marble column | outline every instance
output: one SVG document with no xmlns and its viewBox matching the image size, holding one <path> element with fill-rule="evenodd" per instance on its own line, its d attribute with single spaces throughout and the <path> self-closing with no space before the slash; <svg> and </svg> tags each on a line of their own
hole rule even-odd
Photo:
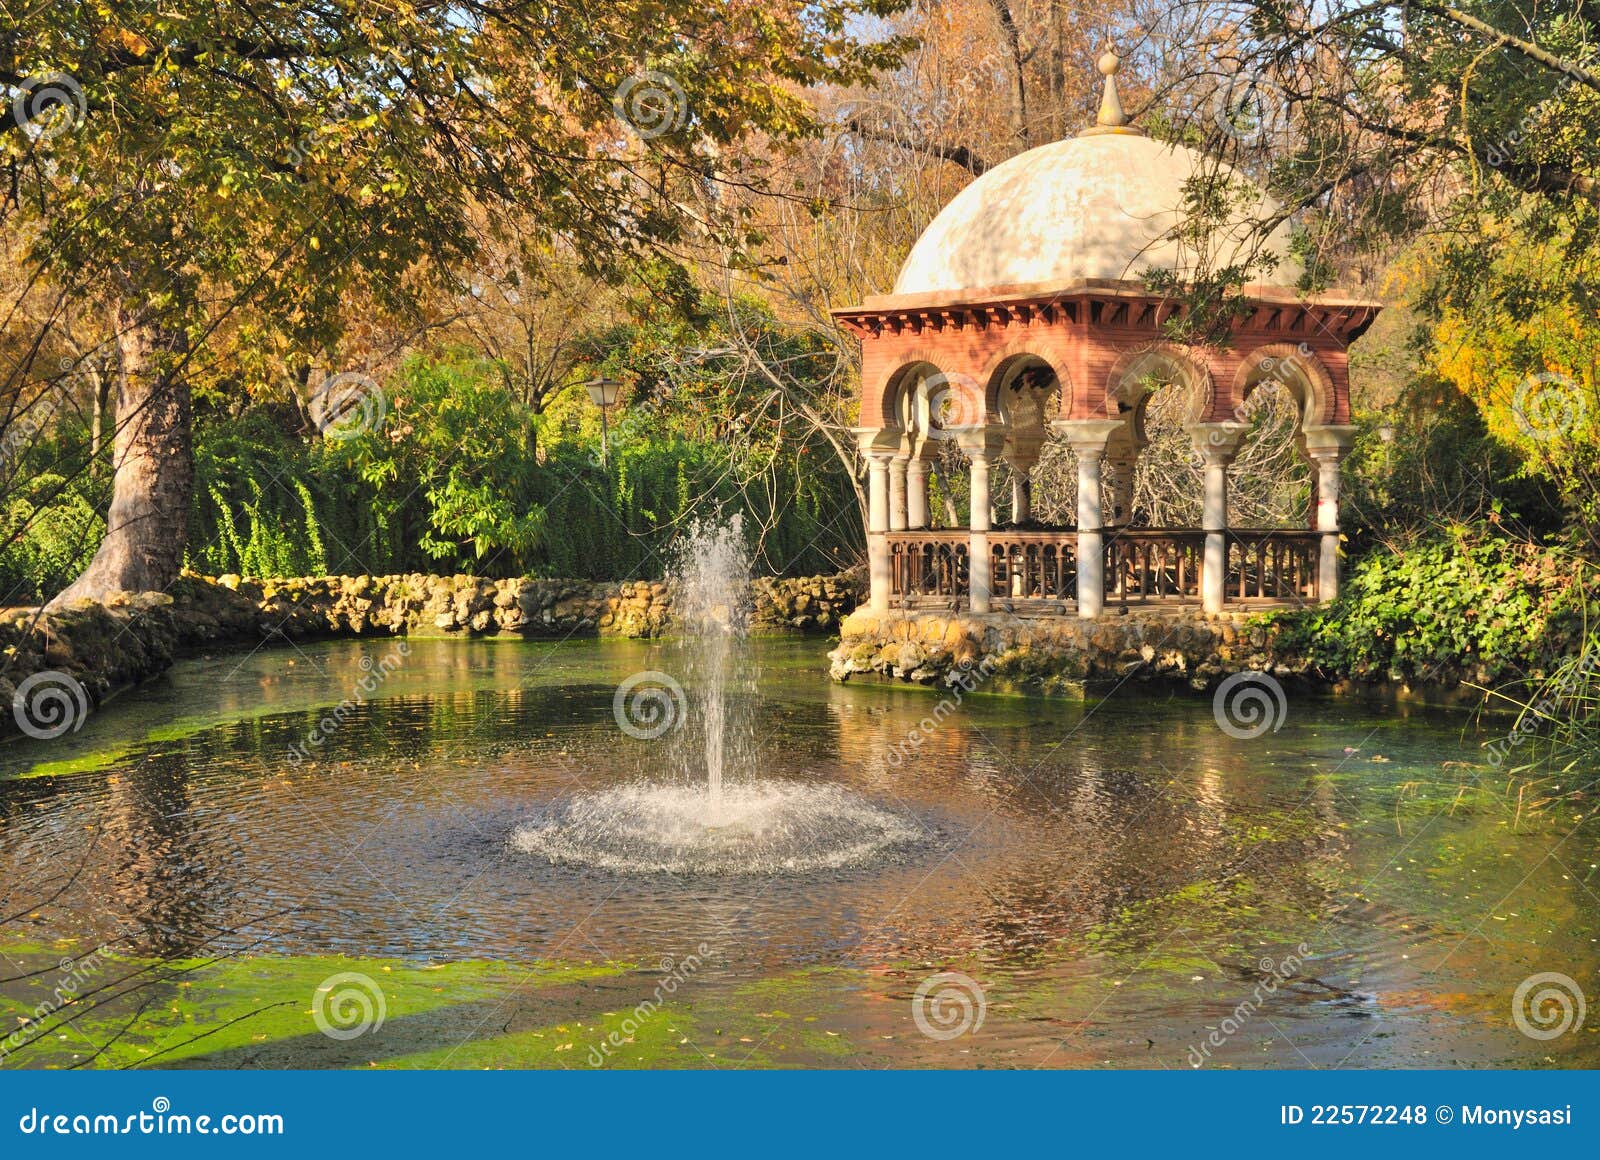
<svg viewBox="0 0 1600 1160">
<path fill-rule="evenodd" d="M 1234 422 L 1193 424 L 1187 428 L 1204 468 L 1204 480 L 1202 526 L 1206 533 L 1201 578 L 1202 609 L 1209 613 L 1221 612 L 1226 602 L 1228 505 L 1228 471 L 1247 429 L 1245 425 Z"/>
<path fill-rule="evenodd" d="M 907 526 L 911 529 L 926 529 L 930 524 L 928 494 L 928 462 L 919 456 L 912 456 L 907 465 L 906 483 L 907 491 Z"/>
<path fill-rule="evenodd" d="M 908 472 L 909 454 L 901 452 L 893 457 L 889 465 L 889 531 L 905 531 L 908 526 Z"/>
<path fill-rule="evenodd" d="M 1108 456 L 1104 465 L 1107 485 L 1109 525 L 1124 528 L 1130 524 L 1133 510 L 1135 457 L 1130 453 L 1125 452 Z"/>
<path fill-rule="evenodd" d="M 1321 533 L 1318 567 L 1317 597 L 1321 601 L 1329 601 L 1337 596 L 1339 585 L 1339 546 L 1340 534 L 1339 503 L 1341 479 L 1340 468 L 1354 437 L 1355 428 L 1351 426 L 1329 426 L 1305 431 L 1307 453 L 1315 467 L 1315 530 Z"/>
<path fill-rule="evenodd" d="M 992 500 L 990 482 L 990 463 L 999 456 L 1003 440 L 1003 429 L 983 427 L 966 429 L 958 435 L 960 445 L 970 461 L 969 515 L 969 608 L 975 615 L 991 612 L 993 595 L 993 574 L 989 551 L 989 533 L 992 517 Z"/>
<path fill-rule="evenodd" d="M 1067 438 L 1078 458 L 1077 503 L 1077 602 L 1079 617 L 1087 619 L 1099 618 L 1104 606 L 1105 588 L 1101 461 L 1106 451 L 1108 439 L 1124 424 L 1119 420 L 1062 420 L 1052 425 Z"/>
<path fill-rule="evenodd" d="M 868 485 L 867 541 L 870 588 L 869 606 L 873 612 L 887 612 L 891 606 L 892 586 L 892 567 L 887 539 L 890 528 L 890 466 L 900 446 L 900 432 L 892 429 L 855 429 L 858 447 L 867 463 Z"/>
</svg>

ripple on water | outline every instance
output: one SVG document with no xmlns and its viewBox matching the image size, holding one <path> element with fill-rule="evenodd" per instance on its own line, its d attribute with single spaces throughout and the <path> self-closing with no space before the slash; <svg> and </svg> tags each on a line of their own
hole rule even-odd
<svg viewBox="0 0 1600 1160">
<path fill-rule="evenodd" d="M 518 827 L 511 836 L 512 849 L 557 863 L 619 872 L 729 875 L 832 870 L 863 866 L 926 837 L 916 820 L 886 809 L 835 785 L 766 780 L 727 786 L 715 803 L 707 789 L 648 783 L 629 784 L 560 801 L 534 821 Z"/>
</svg>

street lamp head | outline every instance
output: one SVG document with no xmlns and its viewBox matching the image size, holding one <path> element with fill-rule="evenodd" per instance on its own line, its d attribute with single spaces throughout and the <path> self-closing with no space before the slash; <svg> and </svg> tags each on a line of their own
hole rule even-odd
<svg viewBox="0 0 1600 1160">
<path fill-rule="evenodd" d="M 603 409 L 615 404 L 623 384 L 618 380 L 602 377 L 584 383 L 590 397 L 594 404 Z"/>
</svg>

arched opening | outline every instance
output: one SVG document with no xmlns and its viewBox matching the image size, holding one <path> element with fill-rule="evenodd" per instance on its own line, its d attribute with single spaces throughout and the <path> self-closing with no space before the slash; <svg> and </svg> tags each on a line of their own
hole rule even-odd
<svg viewBox="0 0 1600 1160">
<path fill-rule="evenodd" d="M 1202 477 L 1188 428 L 1209 416 L 1213 398 L 1212 382 L 1203 362 L 1181 346 L 1164 343 L 1125 353 L 1114 363 L 1107 384 L 1107 415 L 1124 423 L 1107 441 L 1106 483 L 1108 522 L 1111 526 L 1156 528 L 1197 527 L 1201 514 Z"/>
</svg>

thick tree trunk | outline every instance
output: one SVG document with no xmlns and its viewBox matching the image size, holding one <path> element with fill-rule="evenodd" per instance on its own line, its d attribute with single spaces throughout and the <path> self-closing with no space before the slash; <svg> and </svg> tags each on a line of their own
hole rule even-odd
<svg viewBox="0 0 1600 1160">
<path fill-rule="evenodd" d="M 194 480 L 190 391 L 181 366 L 188 342 L 183 329 L 151 321 L 145 311 L 125 306 L 113 311 L 120 359 L 113 445 L 113 496 L 107 519 L 107 532 L 89 566 L 77 580 L 51 602 L 52 608 L 79 598 L 99 599 L 115 591 L 148 591 L 166 589 L 179 575 L 184 555 Z"/>
</svg>

